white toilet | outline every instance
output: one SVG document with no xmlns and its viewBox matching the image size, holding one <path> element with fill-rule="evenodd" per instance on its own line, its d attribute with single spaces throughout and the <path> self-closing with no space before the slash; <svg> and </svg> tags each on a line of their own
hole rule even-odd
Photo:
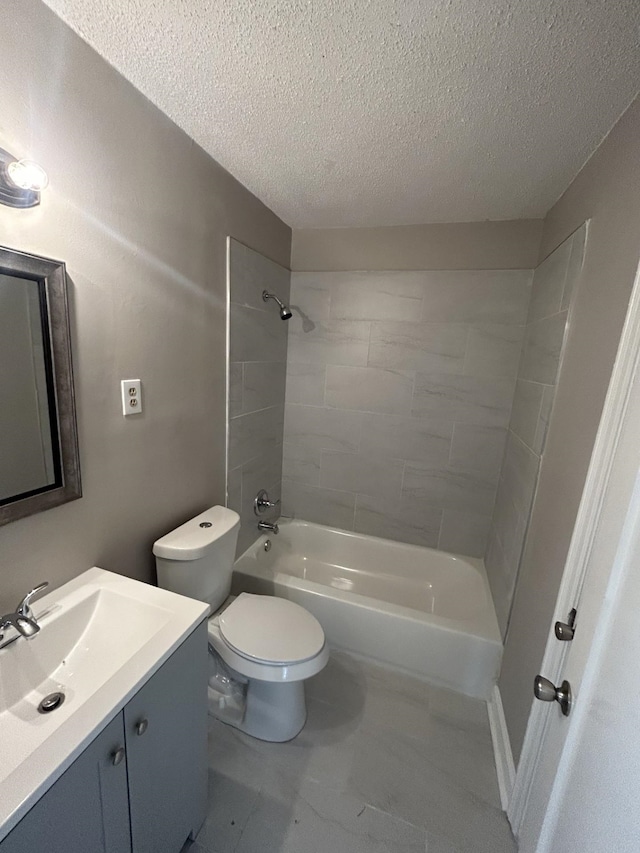
<svg viewBox="0 0 640 853">
<path fill-rule="evenodd" d="M 304 680 L 324 669 L 329 656 L 323 629 L 314 616 L 295 603 L 275 597 L 242 593 L 236 598 L 229 598 L 233 566 L 240 519 L 235 511 L 216 505 L 154 542 L 153 550 L 156 560 L 158 584 L 162 588 L 209 603 L 214 614 L 209 619 L 210 670 L 209 709 L 212 715 L 259 739 L 276 742 L 288 741 L 300 732 L 306 721 Z"/>
</svg>

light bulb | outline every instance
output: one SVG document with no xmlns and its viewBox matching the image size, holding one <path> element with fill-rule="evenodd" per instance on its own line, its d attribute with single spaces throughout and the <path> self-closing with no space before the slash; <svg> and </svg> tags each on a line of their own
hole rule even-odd
<svg viewBox="0 0 640 853">
<path fill-rule="evenodd" d="M 23 159 L 9 163 L 7 167 L 7 172 L 10 179 L 19 189 L 28 190 L 39 192 L 48 186 L 48 177 L 45 171 L 40 165 L 33 161 Z"/>
</svg>

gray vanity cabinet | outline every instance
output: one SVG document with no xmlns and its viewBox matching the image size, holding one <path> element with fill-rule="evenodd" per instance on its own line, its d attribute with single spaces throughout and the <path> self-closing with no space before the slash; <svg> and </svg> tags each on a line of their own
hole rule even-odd
<svg viewBox="0 0 640 853">
<path fill-rule="evenodd" d="M 69 853 L 131 853 L 129 822 L 126 755 L 119 763 L 114 764 L 114 754 L 124 746 L 124 727 L 122 714 L 118 714 L 33 807 L 23 819 L 0 844 L 0 853 L 22 853 L 48 850 Z"/>
<path fill-rule="evenodd" d="M 207 757 L 207 640 L 205 622 L 182 645 L 124 708 L 124 717 L 127 747 L 132 845 L 134 853 L 179 853 L 188 836 L 200 828 L 206 812 L 208 764 Z"/>
<path fill-rule="evenodd" d="M 65 853 L 179 853 L 188 837 L 198 831 L 205 817 L 207 790 L 207 627 L 203 621 L 42 797 L 0 844 L 0 853 L 18 853 L 46 851 Z"/>
</svg>

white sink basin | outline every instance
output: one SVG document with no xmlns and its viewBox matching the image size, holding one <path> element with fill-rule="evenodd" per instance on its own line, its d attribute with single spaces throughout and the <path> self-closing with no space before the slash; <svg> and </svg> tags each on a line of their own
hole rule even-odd
<svg viewBox="0 0 640 853">
<path fill-rule="evenodd" d="M 94 567 L 33 604 L 33 611 L 42 630 L 31 639 L 20 638 L 0 650 L 0 841 L 42 794 L 175 649 L 208 612 L 208 605 Z M 65 694 L 64 702 L 51 713 L 39 714 L 38 705 L 45 696 L 58 690 Z"/>
</svg>

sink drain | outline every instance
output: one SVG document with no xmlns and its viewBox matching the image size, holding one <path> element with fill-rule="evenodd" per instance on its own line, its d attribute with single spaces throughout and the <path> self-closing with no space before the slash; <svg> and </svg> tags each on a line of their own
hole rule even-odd
<svg viewBox="0 0 640 853">
<path fill-rule="evenodd" d="M 65 694 L 61 692 L 54 692 L 49 694 L 43 698 L 38 707 L 38 712 L 44 714 L 52 712 L 60 706 L 65 701 Z"/>
</svg>

